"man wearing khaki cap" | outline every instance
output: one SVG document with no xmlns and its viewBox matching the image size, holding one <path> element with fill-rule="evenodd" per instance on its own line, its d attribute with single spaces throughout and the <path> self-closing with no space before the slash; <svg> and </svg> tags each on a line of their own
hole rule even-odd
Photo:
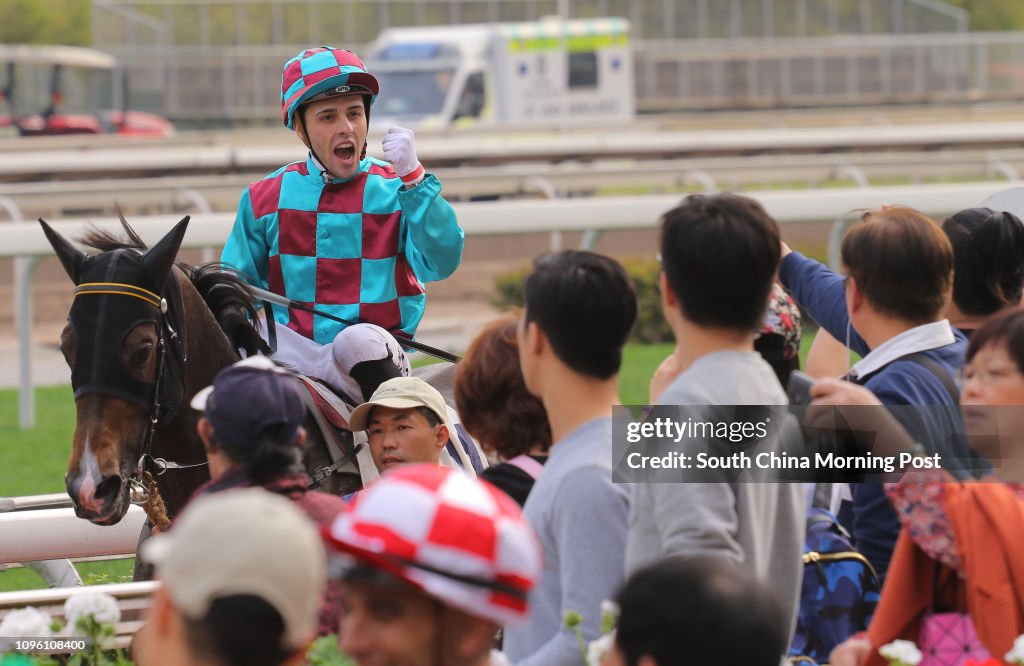
<svg viewBox="0 0 1024 666">
<path fill-rule="evenodd" d="M 440 393 L 424 381 L 416 377 L 398 377 L 383 382 L 366 403 L 359 406 L 350 414 L 349 425 L 353 431 L 367 431 L 368 443 L 374 464 L 381 473 L 400 465 L 412 463 L 450 464 L 451 459 L 444 450 L 451 434 L 446 403 Z"/>
<path fill-rule="evenodd" d="M 161 585 L 155 593 L 145 626 L 138 635 L 134 652 L 140 666 L 177 666 L 181 664 L 208 664 L 212 666 L 280 666 L 302 654 L 316 633 L 319 604 L 326 577 L 325 555 L 320 538 L 312 523 L 291 501 L 255 487 L 200 497 L 188 506 L 170 532 L 150 538 L 143 546 L 139 556 L 155 565 Z"/>
</svg>

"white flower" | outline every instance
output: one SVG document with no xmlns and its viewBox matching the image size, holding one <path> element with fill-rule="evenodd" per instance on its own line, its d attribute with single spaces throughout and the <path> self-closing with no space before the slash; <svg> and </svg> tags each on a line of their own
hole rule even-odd
<svg viewBox="0 0 1024 666">
<path fill-rule="evenodd" d="M 0 637 L 11 638 L 48 637 L 52 636 L 51 625 L 52 617 L 47 613 L 30 606 L 25 608 L 9 612 L 0 623 Z"/>
<path fill-rule="evenodd" d="M 904 640 L 897 640 L 879 648 L 879 654 L 885 658 L 892 664 L 902 664 L 908 666 L 915 666 L 922 660 L 922 654 L 913 642 Z"/>
<path fill-rule="evenodd" d="M 614 643 L 615 633 L 613 632 L 601 636 L 588 644 L 587 659 L 588 666 L 600 666 L 605 656 L 611 649 Z"/>
<path fill-rule="evenodd" d="M 617 603 L 611 600 L 603 600 L 600 605 L 600 611 L 602 616 L 609 615 L 615 618 L 618 618 L 620 609 Z"/>
<path fill-rule="evenodd" d="M 1022 635 L 1017 637 L 1011 650 L 1007 652 L 1004 658 L 1008 663 L 1024 666 L 1024 635 Z"/>
<path fill-rule="evenodd" d="M 63 607 L 68 627 L 75 627 L 79 619 L 90 615 L 97 623 L 113 625 L 120 621 L 120 610 L 115 599 L 109 595 L 87 589 L 70 596 Z"/>
</svg>

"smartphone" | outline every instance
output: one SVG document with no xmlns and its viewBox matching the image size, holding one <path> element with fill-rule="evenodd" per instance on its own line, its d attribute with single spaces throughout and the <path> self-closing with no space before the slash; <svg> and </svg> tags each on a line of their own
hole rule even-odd
<svg viewBox="0 0 1024 666">
<path fill-rule="evenodd" d="M 807 374 L 798 370 L 793 370 L 789 376 L 787 388 L 787 393 L 790 404 L 796 406 L 805 406 L 809 404 L 811 400 L 809 392 L 816 379 Z"/>
</svg>

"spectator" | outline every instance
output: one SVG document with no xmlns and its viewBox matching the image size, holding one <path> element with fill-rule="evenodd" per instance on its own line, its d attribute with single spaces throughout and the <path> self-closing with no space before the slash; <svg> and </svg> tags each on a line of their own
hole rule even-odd
<svg viewBox="0 0 1024 666">
<path fill-rule="evenodd" d="M 352 411 L 348 424 L 353 431 L 367 431 L 368 442 L 375 466 L 381 474 L 398 465 L 421 462 L 461 468 L 474 475 L 474 462 L 463 447 L 456 448 L 449 440 L 454 431 L 449 425 L 448 410 L 441 394 L 423 380 L 415 377 L 400 377 L 383 382 L 369 400 Z M 449 451 L 460 457 L 457 463 Z"/>
<path fill-rule="evenodd" d="M 864 213 L 862 224 L 855 226 L 842 242 L 841 257 L 849 276 L 845 279 L 784 245 L 779 275 L 781 282 L 822 328 L 864 357 L 851 369 L 850 378 L 871 390 L 886 406 L 929 407 L 926 414 L 903 409 L 895 413 L 916 441 L 949 462 L 970 459 L 966 446 L 957 435 L 961 430 L 953 379 L 959 374 L 967 339 L 942 316 L 953 286 L 953 252 L 949 240 L 935 222 L 911 208 L 892 206 Z M 879 484 L 853 484 L 851 510 L 839 513 L 853 535 L 858 549 L 868 558 L 883 581 L 899 530 L 898 520 Z M 966 475 L 968 466 L 961 463 L 959 472 Z"/>
<path fill-rule="evenodd" d="M 548 462 L 526 501 L 524 514 L 540 537 L 546 564 L 526 622 L 506 629 L 505 650 L 512 662 L 522 665 L 583 663 L 576 636 L 561 624 L 565 611 L 574 610 L 583 618 L 582 633 L 592 640 L 599 632 L 600 602 L 610 597 L 623 580 L 623 563 L 628 513 L 628 492 L 623 486 L 612 484 L 612 407 L 619 402 L 617 377 L 623 349 L 637 316 L 637 302 L 634 288 L 623 267 L 613 260 L 590 252 L 568 251 L 539 257 L 525 283 L 525 309 L 518 328 L 519 353 L 526 389 L 541 400 L 548 414 L 553 442 Z"/>
<path fill-rule="evenodd" d="M 960 211 L 945 220 L 941 226 L 953 247 L 954 267 L 952 299 L 945 308 L 945 315 L 952 325 L 969 338 L 972 331 L 1001 310 L 1019 305 L 1024 287 L 1024 224 L 1011 213 L 993 211 L 987 208 L 973 208 Z M 843 345 L 826 333 L 816 336 L 807 361 L 813 376 L 842 376 L 847 370 L 849 353 Z"/>
<path fill-rule="evenodd" d="M 993 315 L 1001 311 L 1019 305 L 1024 287 L 1024 224 L 1011 213 L 993 211 L 986 208 L 971 208 L 959 212 L 943 221 L 942 228 L 952 245 L 954 257 L 954 275 L 952 299 L 946 309 L 946 315 L 952 324 L 967 336 Z"/>
<path fill-rule="evenodd" d="M 140 666 L 179 666 L 183 664 L 208 664 L 212 666 L 275 666 L 297 662 L 316 633 L 320 594 L 325 582 L 324 549 L 313 526 L 291 502 L 260 489 L 251 488 L 199 498 L 186 508 L 170 533 L 155 536 L 143 544 L 140 556 L 155 565 L 161 586 L 157 588 L 143 628 L 136 637 L 135 654 Z"/>
<path fill-rule="evenodd" d="M 491 322 L 476 336 L 456 370 L 455 383 L 455 401 L 466 428 L 487 452 L 504 461 L 485 470 L 480 476 L 508 494 L 522 506 L 547 460 L 551 439 L 551 430 L 544 407 L 538 398 L 527 391 L 520 368 L 515 317 L 506 317 Z"/>
<path fill-rule="evenodd" d="M 351 51 L 325 46 L 304 50 L 284 64 L 281 86 L 282 121 L 309 150 L 306 160 L 287 165 L 248 187 L 241 197 L 236 218 L 222 255 L 222 261 L 242 273 L 252 284 L 359 324 L 350 325 L 275 305 L 273 310 L 278 324 L 276 357 L 306 375 L 318 376 L 346 394 L 353 403 L 367 399 L 382 381 L 399 375 L 398 348 L 390 334 L 414 335 L 426 305 L 423 282 L 441 280 L 452 274 L 460 264 L 464 237 L 451 206 L 441 197 L 441 184 L 434 175 L 426 173 L 418 160 L 412 130 L 392 126 L 382 140 L 386 162 L 366 156 L 370 111 L 379 91 L 378 81 Z M 346 351 L 357 348 L 366 350 L 358 356 Z"/>
<path fill-rule="evenodd" d="M 962 646 L 965 638 L 976 638 L 991 656 L 1004 656 L 1024 629 L 1024 566 L 1018 554 L 1019 535 L 1024 526 L 1024 312 L 1014 311 L 983 324 L 972 336 L 967 354 L 961 400 L 967 433 L 972 446 L 996 464 L 994 476 L 982 483 L 960 482 L 944 470 L 909 470 L 900 482 L 885 486 L 902 526 L 882 596 L 866 636 L 857 636 L 836 648 L 829 661 L 837 666 L 884 665 L 876 649 L 898 638 L 919 642 L 923 650 L 932 647 L 924 629 L 930 613 L 967 613 L 972 627 L 954 623 L 948 615 L 941 619 L 950 631 L 946 646 Z M 880 404 L 867 390 L 833 379 L 817 383 L 812 390 L 818 404 Z M 949 664 L 960 663 L 969 655 L 981 663 L 986 654 L 948 654 Z"/>
<path fill-rule="evenodd" d="M 297 378 L 262 356 L 254 356 L 221 370 L 211 386 L 200 391 L 191 401 L 192 407 L 203 412 L 196 427 L 206 450 L 211 479 L 195 491 L 195 497 L 251 486 L 256 486 L 291 499 L 315 524 L 328 525 L 344 507 L 342 499 L 333 495 L 308 489 L 310 479 L 303 463 L 302 448 L 307 436 L 303 426 L 306 410 Z M 340 610 L 336 590 L 328 588 L 323 606 L 319 631 L 321 635 L 334 634 Z"/>
<path fill-rule="evenodd" d="M 663 312 L 677 340 L 676 352 L 668 361 L 681 371 L 657 399 L 660 405 L 786 405 L 787 398 L 772 367 L 754 349 L 755 332 L 762 325 L 778 261 L 780 242 L 777 224 L 756 201 L 736 194 L 692 195 L 662 216 L 660 243 L 662 262 L 661 287 Z M 699 477 L 703 482 L 634 483 L 626 561 L 627 574 L 670 555 L 715 556 L 742 567 L 771 588 L 785 620 L 786 641 L 794 630 L 799 597 L 805 506 L 803 485 L 795 483 L 734 483 L 729 470 L 704 470 Z"/>
<path fill-rule="evenodd" d="M 670 557 L 643 568 L 633 574 L 615 599 L 620 610 L 613 647 L 603 666 L 675 666 L 685 664 L 714 664 L 718 666 L 778 666 L 786 648 L 786 620 L 771 591 L 745 571 L 728 565 L 719 559 Z"/>
<path fill-rule="evenodd" d="M 528 610 L 528 595 L 541 570 L 541 554 L 535 535 L 512 500 L 492 486 L 454 471 L 432 465 L 417 464 L 396 469 L 363 492 L 323 535 L 329 549 L 342 553 L 332 570 L 340 573 L 346 606 L 339 633 L 340 647 L 361 666 L 373 664 L 433 664 L 437 666 L 484 666 L 501 663 L 491 659 L 491 648 L 498 628 L 520 620 Z"/>
</svg>

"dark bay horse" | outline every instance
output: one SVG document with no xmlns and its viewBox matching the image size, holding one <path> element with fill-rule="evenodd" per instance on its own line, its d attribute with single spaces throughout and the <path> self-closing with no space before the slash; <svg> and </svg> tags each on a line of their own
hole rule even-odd
<svg viewBox="0 0 1024 666">
<path fill-rule="evenodd" d="M 240 278 L 214 264 L 191 268 L 174 262 L 190 218 L 186 217 L 149 250 L 121 217 L 129 241 L 93 229 L 83 241 L 101 253 L 90 256 L 78 249 L 40 219 L 44 231 L 75 287 L 75 296 L 61 340 L 61 349 L 71 369 L 77 412 L 77 421 L 65 481 L 77 515 L 100 525 L 119 523 L 130 505 L 132 484 L 138 469 L 160 469 L 162 460 L 172 464 L 156 479 L 169 516 L 174 517 L 201 483 L 208 479 L 204 449 L 195 429 L 200 414 L 188 406 L 192 395 L 212 382 L 217 372 L 238 359 L 238 348 L 251 354 L 267 350 L 251 322 L 256 320 L 252 297 Z M 307 468 L 320 469 L 330 463 L 321 435 L 308 419 Z M 360 487 L 354 464 L 329 478 L 323 490 L 342 494 Z"/>
</svg>

